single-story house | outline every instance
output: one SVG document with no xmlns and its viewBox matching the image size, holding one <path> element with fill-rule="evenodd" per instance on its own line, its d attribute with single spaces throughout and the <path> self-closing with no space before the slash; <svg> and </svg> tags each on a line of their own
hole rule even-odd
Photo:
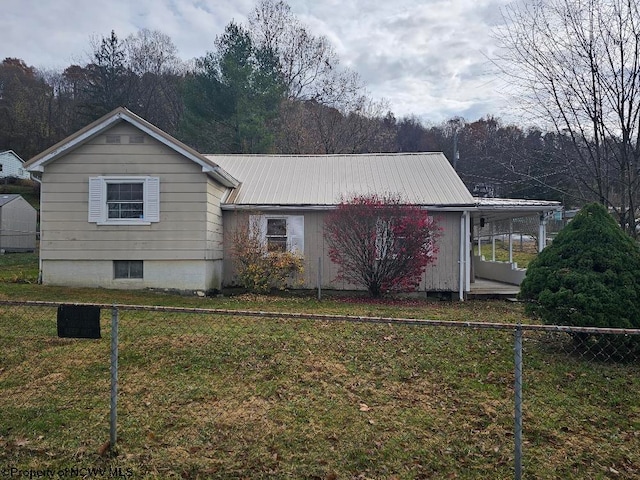
<svg viewBox="0 0 640 480">
<path fill-rule="evenodd" d="M 24 168 L 24 160 L 12 150 L 9 150 L 0 152 L 0 178 L 7 178 L 11 177 L 21 179 L 30 179 L 31 177 L 29 172 Z"/>
<path fill-rule="evenodd" d="M 30 204 L 21 196 L 17 194 L 0 194 L 0 253 L 17 252 L 26 252 L 35 251 L 36 247 L 37 210 Z"/>
<path fill-rule="evenodd" d="M 25 166 L 41 180 L 41 230 L 40 259 L 41 277 L 44 284 L 89 286 L 113 288 L 168 288 L 186 290 L 216 290 L 234 284 L 234 271 L 229 252 L 232 231 L 255 215 L 264 223 L 277 222 L 282 236 L 286 235 L 288 248 L 295 249 L 305 257 L 304 288 L 317 288 L 319 279 L 325 289 L 349 289 L 354 287 L 335 281 L 337 268 L 329 259 L 323 235 L 323 217 L 347 195 L 362 193 L 394 193 L 429 210 L 442 228 L 437 263 L 426 270 L 419 289 L 424 291 L 451 292 L 462 299 L 470 287 L 473 224 L 485 218 L 523 213 L 540 216 L 542 226 L 545 213 L 559 208 L 557 203 L 481 205 L 482 200 L 473 197 L 442 153 L 338 155 L 203 155 L 124 108 L 120 107 L 31 159 Z"/>
</svg>

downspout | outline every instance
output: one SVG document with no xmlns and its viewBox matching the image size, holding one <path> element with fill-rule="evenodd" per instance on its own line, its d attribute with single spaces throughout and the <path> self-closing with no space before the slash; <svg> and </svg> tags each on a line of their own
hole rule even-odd
<svg viewBox="0 0 640 480">
<path fill-rule="evenodd" d="M 459 260 L 459 300 L 464 302 L 464 272 L 466 271 L 465 262 L 465 253 L 464 251 L 466 243 L 465 238 L 465 230 L 466 220 L 465 218 L 466 212 L 463 212 L 460 219 L 460 237 Z"/>
<path fill-rule="evenodd" d="M 460 240 L 459 263 L 459 301 L 465 301 L 465 292 L 470 290 L 470 271 L 471 267 L 470 262 L 470 241 L 469 237 L 470 231 L 470 215 L 468 211 L 463 211 L 460 222 Z"/>
<path fill-rule="evenodd" d="M 471 259 L 471 239 L 472 221 L 470 212 L 466 211 L 464 214 L 465 220 L 465 283 L 465 292 L 469 292 L 471 283 L 471 266 L 472 268 Z"/>
</svg>

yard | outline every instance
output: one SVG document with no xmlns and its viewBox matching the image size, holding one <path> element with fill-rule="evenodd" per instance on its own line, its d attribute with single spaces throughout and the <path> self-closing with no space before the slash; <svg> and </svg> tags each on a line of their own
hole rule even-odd
<svg viewBox="0 0 640 480">
<path fill-rule="evenodd" d="M 122 309 L 120 321 L 118 442 L 117 452 L 98 454 L 109 435 L 109 309 L 102 309 L 102 340 L 57 339 L 54 307 L 0 305 L 0 478 L 10 478 L 11 471 L 48 471 L 97 478 L 118 473 L 134 478 L 299 478 L 318 479 L 513 478 L 513 331 L 268 318 Z M 524 380 L 524 478 L 637 478 L 640 474 L 640 366 L 590 362 L 551 347 L 544 335 L 530 331 L 525 337 Z M 0 300 L 36 300 L 317 313 L 507 323 L 532 322 L 523 316 L 521 305 L 497 301 L 441 302 L 418 299 L 374 302 L 361 298 L 329 298 L 319 302 L 311 297 L 246 295 L 220 298 L 192 298 L 153 292 L 132 292 L 44 287 L 33 283 L 33 257 L 4 256 L 0 284 Z"/>
</svg>

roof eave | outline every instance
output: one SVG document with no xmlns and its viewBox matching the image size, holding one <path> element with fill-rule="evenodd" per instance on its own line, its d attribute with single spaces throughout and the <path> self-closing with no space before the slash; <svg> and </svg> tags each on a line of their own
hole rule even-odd
<svg viewBox="0 0 640 480">
<path fill-rule="evenodd" d="M 119 122 L 126 121 L 158 141 L 201 166 L 203 172 L 208 174 L 224 186 L 234 188 L 239 185 L 239 181 L 216 164 L 186 145 L 145 121 L 123 107 L 122 106 L 81 130 L 76 134 L 68 137 L 29 161 L 25 166 L 31 172 L 43 172 L 45 165 L 82 144 L 87 140 L 99 134 Z"/>
<path fill-rule="evenodd" d="M 221 206 L 222 210 L 233 211 L 291 211 L 295 210 L 302 211 L 315 211 L 332 210 L 337 208 L 338 204 L 248 204 L 223 203 Z M 451 212 L 462 212 L 471 210 L 476 206 L 473 204 L 457 204 L 455 205 L 419 205 L 419 207 L 432 211 Z"/>
</svg>

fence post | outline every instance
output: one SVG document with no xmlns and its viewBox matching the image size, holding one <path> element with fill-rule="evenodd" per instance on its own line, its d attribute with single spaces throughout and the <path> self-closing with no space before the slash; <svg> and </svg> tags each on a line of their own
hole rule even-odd
<svg viewBox="0 0 640 480">
<path fill-rule="evenodd" d="M 514 418 L 515 422 L 514 427 L 514 460 L 515 480 L 521 480 L 522 476 L 522 363 L 522 328 L 519 324 L 515 329 L 514 356 L 515 371 L 514 392 Z"/>
<path fill-rule="evenodd" d="M 110 448 L 114 450 L 117 440 L 117 402 L 118 380 L 118 325 L 119 315 L 117 307 L 115 305 L 112 307 L 111 330 L 111 383 L 110 406 Z"/>
</svg>

